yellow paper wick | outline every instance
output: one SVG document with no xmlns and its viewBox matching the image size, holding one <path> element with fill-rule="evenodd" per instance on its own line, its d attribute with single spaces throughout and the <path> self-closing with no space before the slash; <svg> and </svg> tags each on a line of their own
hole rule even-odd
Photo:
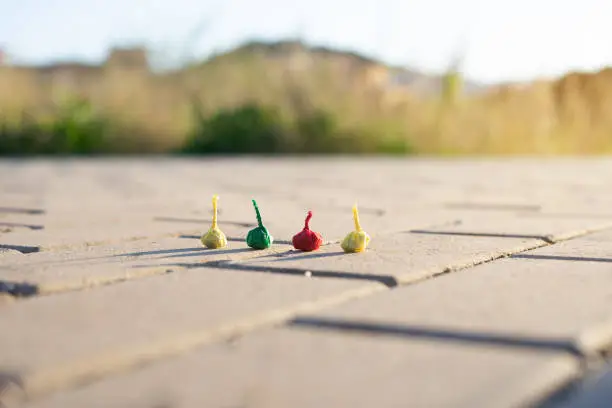
<svg viewBox="0 0 612 408">
<path fill-rule="evenodd" d="M 360 224 L 358 211 L 357 204 L 355 204 L 352 208 L 354 224 L 355 224 L 355 230 L 359 232 L 360 231 L 362 231 L 362 228 Z"/>
<path fill-rule="evenodd" d="M 212 200 L 213 215 L 212 222 L 212 228 L 217 228 L 217 221 L 218 197 L 219 199 L 218 195 L 214 194 Z"/>
</svg>

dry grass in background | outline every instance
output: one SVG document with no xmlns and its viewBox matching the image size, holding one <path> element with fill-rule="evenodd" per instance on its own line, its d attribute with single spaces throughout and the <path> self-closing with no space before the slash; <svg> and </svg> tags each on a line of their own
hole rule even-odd
<svg viewBox="0 0 612 408">
<path fill-rule="evenodd" d="M 76 97 L 86 100 L 98 116 L 109 123 L 108 132 L 116 152 L 163 152 L 177 150 L 186 144 L 194 128 L 194 118 L 205 118 L 221 110 L 235 108 L 246 103 L 277 108 L 281 122 L 290 123 L 315 111 L 325 112 L 335 123 L 326 137 L 339 139 L 335 141 L 321 140 L 320 144 L 343 142 L 360 144 L 362 152 L 377 152 L 382 142 L 387 152 L 437 154 L 590 154 L 612 152 L 612 68 L 590 74 L 573 73 L 555 81 L 543 81 L 517 86 L 498 87 L 476 95 L 462 95 L 459 76 L 448 76 L 441 90 L 425 96 L 414 94 L 411 90 L 388 86 L 389 69 L 379 64 L 345 53 L 270 51 L 246 47 L 211 59 L 207 62 L 172 73 L 154 74 L 141 66 L 107 64 L 98 68 L 65 70 L 53 73 L 29 68 L 0 66 L 0 110 L 5 134 L 18 135 L 24 124 L 24 113 L 36 123 L 54 123 L 64 102 Z M 296 151 L 292 132 L 284 132 L 286 152 Z M 77 121 L 71 117 L 61 129 L 79 126 Z M 317 128 L 310 135 L 317 136 Z"/>
</svg>

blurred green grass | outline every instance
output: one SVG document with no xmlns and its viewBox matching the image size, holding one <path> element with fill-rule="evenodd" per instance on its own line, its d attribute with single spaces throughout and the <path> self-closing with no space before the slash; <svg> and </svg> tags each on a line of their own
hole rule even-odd
<svg viewBox="0 0 612 408">
<path fill-rule="evenodd" d="M 390 69 L 373 61 L 348 53 L 290 51 L 251 44 L 173 72 L 154 73 L 142 67 L 105 65 L 82 74 L 72 72 L 68 79 L 52 75 L 44 77 L 36 68 L 0 66 L 0 155 L 176 153 L 189 154 L 249 154 L 253 153 L 322 154 L 590 154 L 609 153 L 612 149 L 612 69 L 594 73 L 572 73 L 553 81 L 539 81 L 523 86 L 502 86 L 474 96 L 462 92 L 463 79 L 459 70 L 450 70 L 442 79 L 440 89 L 426 96 L 413 95 L 409 90 L 387 87 Z"/>
</svg>

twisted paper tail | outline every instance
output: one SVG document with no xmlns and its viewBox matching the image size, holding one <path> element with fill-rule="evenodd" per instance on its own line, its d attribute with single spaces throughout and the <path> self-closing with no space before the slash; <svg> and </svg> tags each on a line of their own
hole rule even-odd
<svg viewBox="0 0 612 408">
<path fill-rule="evenodd" d="M 263 227 L 263 226 L 259 209 L 257 204 L 255 200 L 253 198 L 252 202 L 256 212 L 256 214 L 258 225 L 259 227 Z"/>
<path fill-rule="evenodd" d="M 358 211 L 357 206 L 357 204 L 355 204 L 352 209 L 353 213 L 353 217 L 355 226 L 355 230 L 358 232 L 362 231 L 362 228 L 360 224 Z"/>
<path fill-rule="evenodd" d="M 218 200 L 219 196 L 215 194 L 212 199 L 213 212 L 212 227 L 213 228 L 217 228 L 217 218 Z"/>
<path fill-rule="evenodd" d="M 312 217 L 312 211 L 308 211 L 308 212 L 307 216 L 305 220 L 305 224 L 304 229 L 309 230 L 309 223 Z"/>
</svg>

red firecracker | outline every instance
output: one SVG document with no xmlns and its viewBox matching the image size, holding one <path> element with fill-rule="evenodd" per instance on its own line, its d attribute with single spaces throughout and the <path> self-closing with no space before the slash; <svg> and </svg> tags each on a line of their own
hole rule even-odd
<svg viewBox="0 0 612 408">
<path fill-rule="evenodd" d="M 305 223 L 303 230 L 294 236 L 292 240 L 293 245 L 296 249 L 304 251 L 313 251 L 319 249 L 323 241 L 321 234 L 317 232 L 310 230 L 309 226 L 309 222 L 312 217 L 312 211 L 309 211 L 306 218 Z"/>
</svg>

